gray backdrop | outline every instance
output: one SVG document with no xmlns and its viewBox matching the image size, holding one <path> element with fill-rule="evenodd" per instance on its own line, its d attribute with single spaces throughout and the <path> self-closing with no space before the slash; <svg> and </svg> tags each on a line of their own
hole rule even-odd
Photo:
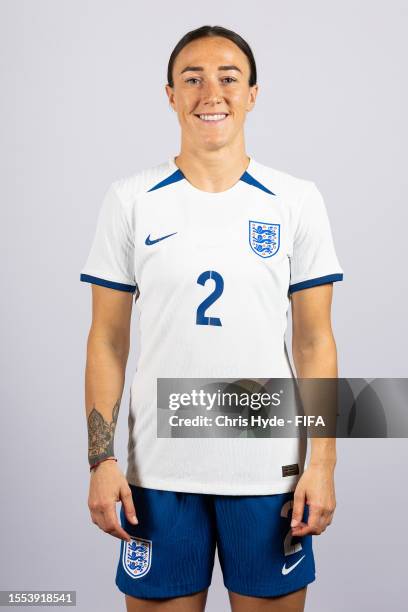
<svg viewBox="0 0 408 612">
<path fill-rule="evenodd" d="M 186 31 L 204 24 L 223 25 L 241 33 L 251 44 L 258 64 L 260 91 L 256 108 L 248 117 L 246 132 L 247 152 L 263 163 L 315 181 L 326 199 L 339 258 L 345 272 L 344 281 L 334 285 L 333 322 L 341 377 L 406 377 L 406 305 L 407 71 L 407 5 L 405 0 L 328 2 L 324 0 L 235 2 L 140 2 L 128 0 L 1 0 L 1 9 L 2 137 L 1 141 L 2 197 L 2 392 L 0 589 L 76 589 L 79 610 L 124 610 L 123 596 L 114 584 L 120 541 L 102 532 L 91 522 L 87 505 L 88 486 L 87 441 L 83 387 L 86 339 L 90 323 L 91 287 L 78 279 L 89 248 L 103 194 L 110 183 L 179 152 L 179 125 L 164 93 L 168 57 L 175 43 Z M 333 524 L 314 540 L 318 579 L 309 587 L 306 610 L 319 612 L 404 610 L 405 515 L 408 499 L 404 483 L 408 456 L 406 440 L 339 440 L 336 476 L 337 508 Z M 125 466 L 129 385 L 137 358 L 137 322 L 134 318 L 132 347 L 115 445 L 123 470 Z M 229 610 L 227 595 L 216 560 L 207 611 Z"/>
</svg>

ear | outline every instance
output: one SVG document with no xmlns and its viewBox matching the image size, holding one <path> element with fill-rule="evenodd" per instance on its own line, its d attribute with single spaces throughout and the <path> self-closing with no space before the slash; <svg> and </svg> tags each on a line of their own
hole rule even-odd
<svg viewBox="0 0 408 612">
<path fill-rule="evenodd" d="M 253 109 L 259 89 L 258 84 L 256 84 L 250 87 L 250 88 L 248 100 L 247 111 L 251 111 Z"/>
<path fill-rule="evenodd" d="M 165 90 L 168 97 L 169 103 L 173 110 L 176 110 L 175 106 L 174 91 L 172 87 L 169 86 L 171 85 L 166 84 L 165 86 Z"/>
</svg>

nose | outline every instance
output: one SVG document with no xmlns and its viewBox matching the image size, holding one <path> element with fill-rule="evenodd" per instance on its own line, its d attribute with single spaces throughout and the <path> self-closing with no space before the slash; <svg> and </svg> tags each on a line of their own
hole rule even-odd
<svg viewBox="0 0 408 612">
<path fill-rule="evenodd" d="M 222 102 L 223 97 L 218 83 L 208 82 L 207 83 L 202 91 L 203 99 L 204 104 L 208 104 L 210 106 Z"/>
</svg>

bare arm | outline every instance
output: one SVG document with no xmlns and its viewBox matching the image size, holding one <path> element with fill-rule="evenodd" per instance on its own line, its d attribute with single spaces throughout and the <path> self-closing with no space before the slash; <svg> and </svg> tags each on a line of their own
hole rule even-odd
<svg viewBox="0 0 408 612">
<path fill-rule="evenodd" d="M 85 394 L 86 414 L 88 429 L 88 458 L 91 465 L 103 459 L 114 455 L 114 436 L 124 384 L 126 367 L 129 352 L 130 340 L 130 324 L 133 294 L 95 285 L 92 285 L 92 323 L 88 338 L 87 349 L 87 357 L 85 377 Z"/>
<path fill-rule="evenodd" d="M 327 284 L 296 292 L 292 296 L 292 319 L 293 323 L 292 346 L 293 358 L 298 378 L 337 378 L 338 374 L 337 361 L 337 350 L 331 326 L 331 308 L 333 288 L 331 284 Z M 311 438 L 311 463 L 322 462 L 326 464 L 336 464 L 336 438 Z"/>
<path fill-rule="evenodd" d="M 88 434 L 88 459 L 90 465 L 114 455 L 114 436 L 124 384 L 126 367 L 130 344 L 130 328 L 133 294 L 92 284 L 92 323 L 88 337 L 85 379 L 85 399 Z M 120 527 L 116 513 L 116 502 L 122 500 L 127 517 L 130 521 L 135 513 L 130 489 L 124 476 L 115 462 L 104 461 L 91 471 L 89 496 L 88 503 L 93 522 L 106 532 L 119 538 L 129 540 L 129 535 Z"/>
<path fill-rule="evenodd" d="M 292 350 L 296 373 L 299 378 L 337 378 L 337 350 L 331 326 L 331 308 L 333 289 L 332 284 L 326 284 L 292 293 L 292 320 L 293 324 L 292 345 Z M 334 479 L 334 471 L 336 463 L 336 438 L 311 438 L 311 456 L 308 471 L 314 486 L 310 496 L 315 507 L 311 508 L 309 524 L 310 529 L 298 527 L 294 529 L 294 535 L 304 535 L 308 533 L 321 533 L 331 521 L 335 506 Z M 303 512 L 301 498 L 305 493 L 305 488 L 300 487 L 298 493 L 299 499 L 294 508 L 293 517 L 300 522 Z"/>
</svg>

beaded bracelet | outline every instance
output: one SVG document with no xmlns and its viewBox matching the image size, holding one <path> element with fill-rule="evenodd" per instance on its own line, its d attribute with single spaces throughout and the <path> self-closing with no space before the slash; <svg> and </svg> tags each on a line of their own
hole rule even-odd
<svg viewBox="0 0 408 612">
<path fill-rule="evenodd" d="M 110 459 L 116 461 L 117 461 L 117 458 L 113 457 L 109 457 L 101 460 L 91 466 L 90 467 L 90 471 L 96 467 L 101 463 L 105 461 Z"/>
</svg>

